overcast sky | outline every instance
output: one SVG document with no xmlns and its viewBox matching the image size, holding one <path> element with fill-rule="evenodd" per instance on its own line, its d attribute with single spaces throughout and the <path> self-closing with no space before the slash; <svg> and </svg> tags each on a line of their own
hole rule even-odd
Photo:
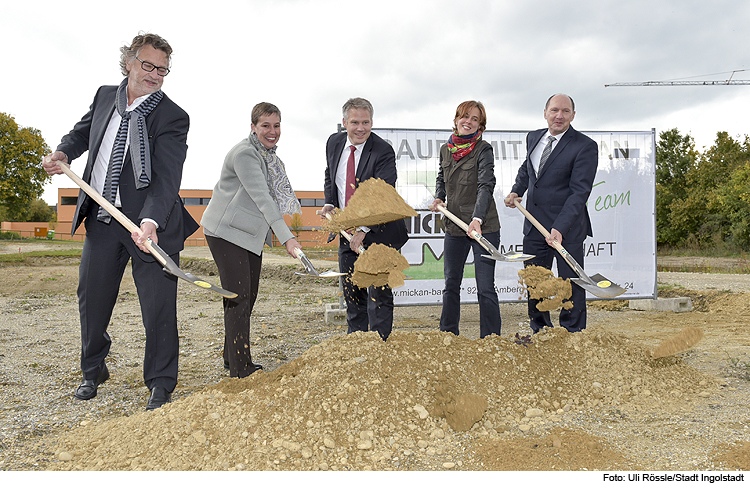
<svg viewBox="0 0 750 499">
<path fill-rule="evenodd" d="M 457 104 L 468 99 L 482 100 L 487 109 L 489 130 L 530 130 L 544 127 L 543 104 L 552 93 L 564 92 L 574 97 L 577 112 L 573 126 L 584 131 L 678 130 L 693 135 L 699 150 L 712 144 L 719 130 L 736 137 L 749 132 L 741 120 L 750 98 L 750 86 L 604 87 L 608 83 L 674 79 L 727 80 L 734 70 L 750 69 L 747 30 L 750 25 L 750 2 L 714 0 L 708 1 L 509 0 L 464 2 L 389 0 L 371 2 L 290 0 L 117 3 L 96 1 L 4 1 L 0 11 L 3 75 L 0 79 L 0 110 L 13 116 L 20 125 L 38 128 L 52 150 L 87 110 L 99 85 L 120 83 L 119 50 L 140 31 L 156 32 L 173 45 L 172 70 L 162 89 L 191 115 L 191 124 L 182 187 L 212 189 L 228 149 L 250 133 L 250 111 L 258 101 L 275 103 L 282 111 L 282 133 L 278 153 L 285 163 L 295 190 L 322 190 L 326 139 L 341 121 L 341 106 L 349 97 L 362 96 L 374 103 L 374 127 L 449 129 Z M 58 187 L 74 187 L 73 183 L 60 175 L 48 186 L 43 198 L 54 205 Z M 73 169 L 80 174 L 85 163 L 74 160 Z M 750 79 L 749 71 L 735 75 L 735 79 Z M 142 10 L 123 10 L 141 4 Z"/>
</svg>

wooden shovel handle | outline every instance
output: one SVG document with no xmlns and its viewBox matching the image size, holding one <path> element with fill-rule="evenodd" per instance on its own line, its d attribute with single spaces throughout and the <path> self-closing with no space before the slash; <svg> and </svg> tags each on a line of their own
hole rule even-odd
<svg viewBox="0 0 750 499">
<path fill-rule="evenodd" d="M 551 239 L 551 235 L 549 231 L 532 215 L 522 206 L 520 200 L 517 198 L 513 200 L 515 205 L 524 215 L 540 232 L 546 239 Z M 553 240 L 553 244 L 554 248 L 561 252 L 564 256 L 567 252 L 557 240 Z"/>
<path fill-rule="evenodd" d="M 447 210 L 444 205 L 438 204 L 437 206 L 438 210 L 459 226 L 460 228 L 468 233 L 469 227 L 466 223 L 454 214 Z M 470 235 L 478 242 L 491 254 L 493 254 L 492 249 L 488 248 L 485 243 L 486 239 L 480 234 L 476 230 L 472 230 Z"/>
<path fill-rule="evenodd" d="M 344 230 L 340 230 L 341 235 L 345 237 L 347 241 L 351 242 L 352 237 L 348 232 Z M 325 215 L 329 222 L 333 220 L 332 216 L 330 212 L 329 212 Z M 362 245 L 358 249 L 358 251 L 361 255 L 365 250 L 365 249 Z"/>
<path fill-rule="evenodd" d="M 72 171 L 67 164 L 62 161 L 58 160 L 55 162 L 69 178 L 75 182 L 81 189 L 131 233 L 136 232 L 141 235 L 143 234 L 140 228 L 136 225 L 110 202 Z M 164 266 L 168 265 L 165 259 L 157 252 L 153 250 L 150 238 L 144 245 L 149 249 L 151 255 Z"/>
</svg>

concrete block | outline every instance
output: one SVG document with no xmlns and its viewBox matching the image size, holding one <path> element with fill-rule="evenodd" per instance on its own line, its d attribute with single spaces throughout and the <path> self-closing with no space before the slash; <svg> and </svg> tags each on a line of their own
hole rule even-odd
<svg viewBox="0 0 750 499">
<path fill-rule="evenodd" d="M 629 300 L 629 308 L 634 310 L 651 311 L 668 312 L 670 311 L 676 313 L 689 312 L 693 310 L 692 300 L 688 297 L 677 297 L 673 298 L 641 299 L 633 300 Z"/>
<path fill-rule="evenodd" d="M 324 315 L 326 323 L 332 322 L 338 319 L 346 320 L 346 308 L 337 303 L 330 303 L 325 305 L 325 310 Z"/>
</svg>

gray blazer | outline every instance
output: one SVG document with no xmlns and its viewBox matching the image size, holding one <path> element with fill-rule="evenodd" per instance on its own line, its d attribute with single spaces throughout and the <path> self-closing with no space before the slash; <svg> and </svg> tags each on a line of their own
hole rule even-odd
<svg viewBox="0 0 750 499">
<path fill-rule="evenodd" d="M 213 194 L 200 222 L 208 232 L 258 255 L 262 252 L 268 230 L 271 229 L 282 244 L 294 237 L 283 218 L 276 203 L 272 197 L 267 182 L 268 168 L 260 153 L 250 139 L 246 138 L 232 148 L 226 156 L 219 180 L 213 190 Z"/>
</svg>

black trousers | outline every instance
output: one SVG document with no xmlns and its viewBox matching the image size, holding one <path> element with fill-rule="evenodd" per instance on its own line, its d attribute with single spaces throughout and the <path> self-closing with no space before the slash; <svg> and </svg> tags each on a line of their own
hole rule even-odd
<svg viewBox="0 0 750 499">
<path fill-rule="evenodd" d="M 575 272 L 559 254 L 556 249 L 548 245 L 541 234 L 534 230 L 524 237 L 523 243 L 524 253 L 535 254 L 535 258 L 525 261 L 525 266 L 534 265 L 551 269 L 554 258 L 557 262 L 558 277 L 567 279 L 578 276 Z M 586 306 L 586 293 L 584 289 L 572 283 L 572 298 L 573 306 L 570 310 L 562 309 L 559 315 L 559 325 L 571 332 L 577 332 L 586 328 L 587 311 Z M 531 329 L 536 333 L 543 327 L 553 327 L 549 312 L 540 312 L 537 308 L 538 300 L 528 299 L 528 311 Z M 568 243 L 564 241 L 563 246 L 583 269 L 584 263 L 584 253 L 583 242 L 574 242 Z"/>
<path fill-rule="evenodd" d="M 121 282 L 128 261 L 132 261 L 132 273 L 138 293 L 146 339 L 143 370 L 145 384 L 150 390 L 157 385 L 173 392 L 177 382 L 179 345 L 176 312 L 177 278 L 165 272 L 160 264 L 138 249 L 132 241 L 130 233 L 114 220 L 107 224 L 96 220 L 97 205 L 92 203 L 93 207 L 85 220 L 86 234 L 79 271 L 78 297 L 81 326 L 81 367 L 84 379 L 96 379 L 110 350 L 111 340 L 107 330 L 118 295 Z M 169 255 L 179 265 L 179 254 Z M 151 261 L 144 261 L 141 256 L 145 256 Z"/>
<path fill-rule="evenodd" d="M 392 289 L 388 286 L 378 287 L 371 286 L 367 289 L 358 288 L 351 281 L 355 261 L 359 255 L 350 249 L 349 242 L 344 238 L 340 236 L 339 257 L 339 264 L 340 272 L 348 274 L 343 278 L 343 292 L 347 307 L 347 321 L 348 327 L 347 334 L 356 331 L 377 331 L 385 342 L 392 331 L 394 305 Z"/>
<path fill-rule="evenodd" d="M 229 364 L 230 376 L 242 378 L 252 374 L 255 370 L 250 351 L 250 331 L 251 315 L 259 290 L 259 282 L 262 265 L 262 257 L 223 239 L 206 235 L 206 240 L 219 271 L 222 287 L 238 294 L 236 298 L 231 299 L 223 298 L 225 332 L 224 351 L 224 361 Z"/>
</svg>

